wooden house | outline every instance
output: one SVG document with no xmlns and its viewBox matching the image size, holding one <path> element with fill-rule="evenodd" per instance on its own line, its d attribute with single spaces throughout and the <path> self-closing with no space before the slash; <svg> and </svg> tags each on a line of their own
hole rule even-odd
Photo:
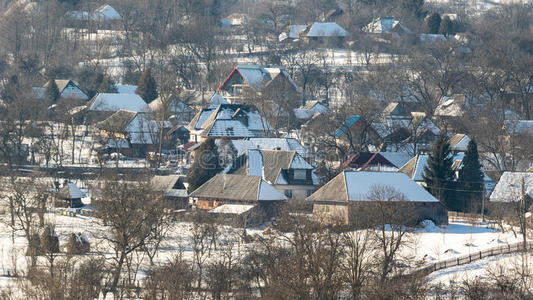
<svg viewBox="0 0 533 300">
<path fill-rule="evenodd" d="M 286 97 L 301 98 L 299 88 L 284 68 L 279 66 L 245 65 L 237 65 L 217 89 L 219 94 L 233 104 L 242 103 L 246 103 L 248 98 L 254 98 L 265 97 L 267 98 L 282 94 Z"/>
<path fill-rule="evenodd" d="M 270 132 L 272 128 L 266 119 L 259 112 L 256 107 L 252 105 L 232 104 L 221 104 L 216 108 L 209 108 L 200 110 L 191 121 L 188 126 L 190 133 L 190 141 L 201 142 L 210 137 L 217 138 L 241 139 L 245 138 L 263 137 L 266 132 Z"/>
<path fill-rule="evenodd" d="M 393 206 L 389 207 L 398 214 L 406 213 L 405 219 L 411 219 L 415 223 L 428 219 L 432 220 L 436 224 L 448 224 L 447 210 L 440 202 L 422 187 L 418 185 L 404 174 L 396 172 L 367 172 L 343 171 L 306 199 L 313 202 L 313 213 L 316 218 L 324 222 L 340 221 L 352 225 L 357 224 L 365 226 L 374 213 L 376 201 L 385 201 L 372 198 L 373 191 L 380 188 L 391 189 L 401 194 L 405 201 L 387 201 L 386 205 Z"/>
<path fill-rule="evenodd" d="M 119 110 L 126 110 L 136 112 L 151 112 L 151 110 L 144 100 L 139 95 L 135 94 L 102 93 L 99 93 L 92 98 L 88 103 L 87 107 L 87 119 L 89 123 L 95 123 L 104 120 Z"/>
<path fill-rule="evenodd" d="M 271 150 L 265 150 L 251 149 L 235 159 L 227 172 L 229 174 L 235 174 L 260 176 L 288 198 L 295 199 L 303 199 L 312 194 L 319 184 L 318 178 L 314 173 L 314 167 L 295 151 Z"/>
<path fill-rule="evenodd" d="M 245 219 L 253 218 L 255 223 L 265 220 L 277 214 L 280 205 L 286 201 L 286 197 L 274 187 L 258 176 L 227 174 L 217 174 L 190 194 L 190 202 L 199 209 L 211 211 L 215 213 L 231 214 L 236 215 L 244 215 Z"/>
</svg>

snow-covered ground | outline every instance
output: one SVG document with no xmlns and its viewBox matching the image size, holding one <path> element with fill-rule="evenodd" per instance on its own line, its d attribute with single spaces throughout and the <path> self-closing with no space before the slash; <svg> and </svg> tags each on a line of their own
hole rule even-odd
<svg viewBox="0 0 533 300">
<path fill-rule="evenodd" d="M 521 267 L 523 261 L 531 270 L 533 267 L 533 252 L 525 253 L 513 253 L 500 255 L 489 257 L 464 265 L 444 269 L 431 273 L 428 277 L 428 282 L 434 284 L 442 284 L 446 285 L 455 283 L 459 283 L 476 279 L 486 279 L 491 277 L 495 274 L 502 272 L 513 272 L 519 270 Z"/>
<path fill-rule="evenodd" d="M 431 224 L 425 228 L 419 229 L 413 237 L 413 242 L 410 251 L 417 258 L 421 259 L 426 263 L 430 263 L 438 261 L 479 252 L 480 251 L 504 245 L 517 243 L 521 241 L 521 236 L 515 236 L 513 232 L 509 230 L 504 232 L 497 229 L 489 228 L 487 224 L 481 225 L 473 224 L 465 220 L 459 220 L 457 221 L 451 221 L 449 225 L 438 227 Z"/>
<path fill-rule="evenodd" d="M 430 222 L 425 228 L 419 229 L 409 237 L 409 247 L 405 249 L 403 254 L 410 257 L 418 263 L 429 263 L 475 252 L 509 243 L 515 243 L 520 241 L 520 237 L 515 237 L 511 231 L 504 232 L 489 228 L 485 225 L 475 225 L 463 220 L 451 222 L 448 226 L 437 227 Z M 58 235 L 61 247 L 65 246 L 71 233 L 83 233 L 89 238 L 92 254 L 101 255 L 109 258 L 113 256 L 111 248 L 101 237 L 106 233 L 106 229 L 96 218 L 79 215 L 72 217 L 50 212 L 46 214 L 47 222 L 55 225 L 55 231 Z M 26 241 L 19 231 L 15 236 L 13 244 L 10 228 L 7 224 L 7 212 L 0 216 L 3 220 L 0 224 L 0 275 L 5 275 L 16 267 L 19 271 L 25 269 L 28 263 L 28 259 L 24 254 L 26 247 Z M 155 259 L 156 264 L 166 263 L 179 253 L 186 259 L 193 259 L 192 240 L 192 223 L 182 222 L 174 222 L 168 232 Z M 469 265 L 443 270 L 431 274 L 430 280 L 436 282 L 448 281 L 454 276 L 462 274 L 466 270 L 473 270 L 472 275 L 476 275 L 493 262 L 500 261 L 499 257 L 491 257 Z M 226 240 L 237 241 L 242 229 L 225 226 L 216 226 L 220 229 L 218 237 L 221 241 Z M 254 244 L 236 243 L 232 251 L 237 255 L 243 255 Z M 263 234 L 270 226 L 265 225 L 247 229 L 247 233 L 252 236 Z M 0 287 L 5 288 L 16 285 L 16 280 L 0 276 Z M 145 276 L 142 270 L 149 266 L 148 258 L 144 255 L 137 279 L 141 280 Z M 210 253 L 210 258 L 216 257 L 220 254 L 221 248 Z M 500 257 L 514 258 L 514 254 Z M 85 198 L 84 202 L 90 205 L 89 198 Z"/>
</svg>

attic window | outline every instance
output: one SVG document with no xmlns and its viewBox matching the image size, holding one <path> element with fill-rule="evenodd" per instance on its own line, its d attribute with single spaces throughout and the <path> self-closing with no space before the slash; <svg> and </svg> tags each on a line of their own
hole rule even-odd
<svg viewBox="0 0 533 300">
<path fill-rule="evenodd" d="M 306 170 L 302 169 L 298 169 L 294 170 L 294 179 L 297 180 L 305 180 L 306 178 Z"/>
</svg>

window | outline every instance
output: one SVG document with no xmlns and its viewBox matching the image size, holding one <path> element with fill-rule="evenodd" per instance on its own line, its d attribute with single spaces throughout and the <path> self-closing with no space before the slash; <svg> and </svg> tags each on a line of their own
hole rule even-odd
<svg viewBox="0 0 533 300">
<path fill-rule="evenodd" d="M 306 180 L 306 170 L 298 169 L 296 170 L 294 170 L 294 179 L 297 180 Z"/>
</svg>

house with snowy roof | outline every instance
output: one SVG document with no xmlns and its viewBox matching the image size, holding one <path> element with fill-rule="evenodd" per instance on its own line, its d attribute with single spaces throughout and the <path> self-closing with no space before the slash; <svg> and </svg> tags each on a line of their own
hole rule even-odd
<svg viewBox="0 0 533 300">
<path fill-rule="evenodd" d="M 60 98 L 63 99 L 83 101 L 89 100 L 88 96 L 79 86 L 75 81 L 67 79 L 54 79 L 55 84 L 58 88 Z M 33 87 L 34 97 L 38 99 L 44 99 L 46 96 L 46 90 L 51 83 L 51 81 L 47 81 L 42 87 Z"/>
<path fill-rule="evenodd" d="M 311 43 L 325 43 L 333 45 L 342 46 L 344 39 L 348 34 L 346 30 L 336 23 L 332 22 L 315 22 L 309 26 L 306 30 L 300 33 L 300 37 L 302 38 L 304 42 Z"/>
<path fill-rule="evenodd" d="M 135 94 L 136 90 L 138 86 L 137 85 L 119 84 L 115 84 L 114 87 L 119 94 Z"/>
<path fill-rule="evenodd" d="M 300 99 L 300 90 L 294 81 L 287 72 L 284 67 L 278 66 L 246 65 L 237 65 L 217 89 L 218 93 L 232 104 L 245 103 L 246 99 L 263 97 L 267 100 L 283 93 L 285 97 L 291 97 Z"/>
<path fill-rule="evenodd" d="M 87 104 L 88 110 L 87 116 L 90 123 L 94 123 L 105 119 L 114 113 L 122 109 L 135 112 L 152 112 L 146 103 L 139 95 L 135 94 L 102 93 L 99 93 Z"/>
<path fill-rule="evenodd" d="M 398 21 L 393 18 L 386 17 L 382 18 L 380 17 L 375 19 L 364 27 L 363 30 L 364 32 L 372 34 L 391 34 L 395 36 L 406 34 L 410 34 L 413 32 Z"/>
<path fill-rule="evenodd" d="M 170 130 L 173 125 L 169 122 L 159 122 L 153 119 L 152 114 L 125 110 L 120 110 L 104 120 L 95 124 L 95 126 L 99 131 L 99 138 L 107 142 L 106 147 L 114 152 L 119 152 L 128 156 L 139 157 L 145 157 L 147 152 L 151 151 L 155 151 L 156 147 L 159 143 L 161 125 L 165 136 L 166 131 Z"/>
<path fill-rule="evenodd" d="M 271 150 L 264 150 L 252 149 L 247 151 L 235 159 L 223 172 L 227 174 L 239 174 L 261 176 L 266 181 L 289 198 L 294 199 L 304 199 L 314 191 L 319 184 L 318 178 L 314 172 L 314 167 L 307 162 L 304 158 L 295 151 Z"/>
<path fill-rule="evenodd" d="M 408 162 L 412 158 L 409 154 L 402 152 L 362 152 L 351 155 L 341 166 L 342 169 L 350 170 L 363 171 L 396 171 Z"/>
<path fill-rule="evenodd" d="M 379 207 L 389 207 L 392 211 L 405 214 L 405 219 L 412 218 L 411 222 L 416 223 L 428 219 L 438 224 L 448 224 L 447 210 L 440 201 L 404 174 L 396 172 L 373 172 L 343 171 L 306 199 L 313 203 L 313 215 L 322 222 L 340 222 L 355 226 L 372 226 L 375 217 Z M 375 197 L 380 192 L 388 195 L 385 200 Z M 386 191 L 391 191 L 390 196 Z"/>
<path fill-rule="evenodd" d="M 148 105 L 151 111 L 159 115 L 164 115 L 166 119 L 170 121 L 175 124 L 187 124 L 191 121 L 195 114 L 195 111 L 185 103 L 173 96 L 164 101 L 159 97 L 155 99 L 151 102 Z"/>
<path fill-rule="evenodd" d="M 215 108 L 211 108 L 203 109 L 197 113 L 188 125 L 190 132 L 190 140 L 196 142 L 201 142 L 209 137 L 216 138 L 240 139 L 258 137 L 262 137 L 268 134 L 272 129 L 268 122 L 259 112 L 256 107 L 252 105 L 234 104 L 222 104 Z"/>
<path fill-rule="evenodd" d="M 530 206 L 533 200 L 533 172 L 504 172 L 495 186 L 490 196 L 489 200 L 492 202 L 498 202 L 511 203 L 519 201 L 523 191 L 524 192 Z M 522 191 L 522 182 L 524 186 Z"/>
<path fill-rule="evenodd" d="M 259 223 L 267 218 L 274 216 L 277 212 L 280 204 L 286 202 L 287 198 L 274 187 L 259 176 L 236 174 L 216 174 L 216 175 L 194 191 L 190 193 L 189 199 L 193 206 L 203 210 L 207 210 L 213 213 L 225 215 L 237 215 L 245 217 L 247 224 L 254 223 Z"/>
<path fill-rule="evenodd" d="M 243 154 L 248 150 L 252 150 L 256 149 L 261 150 L 273 150 L 294 151 L 304 158 L 308 158 L 307 149 L 301 145 L 299 141 L 294 138 L 248 138 L 250 139 L 235 140 L 231 140 L 232 147 L 236 150 L 236 154 L 239 156 Z M 221 142 L 217 139 L 217 143 Z"/>
<path fill-rule="evenodd" d="M 394 152 L 405 152 L 413 156 L 421 150 L 426 150 L 430 148 L 440 132 L 440 128 L 423 112 L 414 112 L 408 113 L 399 103 L 391 103 L 384 109 L 382 122 L 376 122 L 372 123 L 372 127 L 379 136 L 381 141 L 381 149 Z"/>
<path fill-rule="evenodd" d="M 440 103 L 436 108 L 434 112 L 434 118 L 436 122 L 444 127 L 448 128 L 453 129 L 453 126 L 459 118 L 463 117 L 465 109 L 465 107 L 469 101 L 468 96 L 464 94 L 454 94 L 450 96 L 444 96 L 440 99 Z"/>
<path fill-rule="evenodd" d="M 327 43 L 338 45 L 342 45 L 343 40 L 349 34 L 346 30 L 335 22 L 315 22 L 310 25 L 293 25 L 289 26 L 289 31 L 280 34 L 279 39 L 281 41 L 290 41 L 301 40 L 307 43 L 313 42 Z"/>
<path fill-rule="evenodd" d="M 103 4 L 91 12 L 85 11 L 71 11 L 67 13 L 67 18 L 73 21 L 85 21 L 89 20 L 101 22 L 106 22 L 117 21 L 121 20 L 121 16 L 111 5 L 107 4 Z"/>
<path fill-rule="evenodd" d="M 294 114 L 297 119 L 303 120 L 307 120 L 320 113 L 328 114 L 331 113 L 331 112 L 328 107 L 324 104 L 317 100 L 312 100 L 314 101 L 306 101 L 306 104 L 298 108 L 294 109 Z"/>
</svg>

